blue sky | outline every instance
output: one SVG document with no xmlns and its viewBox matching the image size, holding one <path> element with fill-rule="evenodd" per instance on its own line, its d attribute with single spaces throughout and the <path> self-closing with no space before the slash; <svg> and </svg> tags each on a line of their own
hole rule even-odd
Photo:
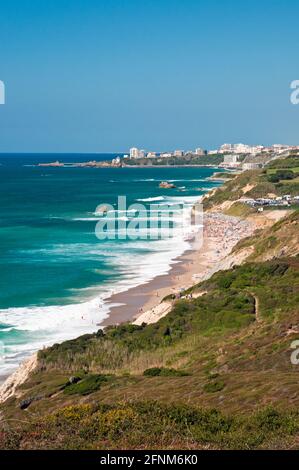
<svg viewBox="0 0 299 470">
<path fill-rule="evenodd" d="M 299 40 L 298 25 L 299 1 L 255 0 L 121 0 L 11 0 L 7 2 L 0 0 L 0 78 L 6 85 L 6 104 L 0 107 L 0 152 L 89 152 L 126 151 L 131 145 L 151 150 L 162 150 L 180 148 L 187 150 L 199 146 L 212 149 L 224 142 L 237 142 L 269 144 L 280 143 L 299 144 L 299 106 L 290 105 L 290 82 L 299 78 Z"/>
</svg>

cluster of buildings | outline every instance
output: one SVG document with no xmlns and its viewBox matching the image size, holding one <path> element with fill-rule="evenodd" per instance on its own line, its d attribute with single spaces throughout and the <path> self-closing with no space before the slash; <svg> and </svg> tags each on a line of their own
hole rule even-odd
<svg viewBox="0 0 299 470">
<path fill-rule="evenodd" d="M 225 154 L 223 157 L 223 162 L 219 166 L 224 168 L 233 169 L 252 170 L 262 168 L 271 160 L 275 158 L 275 155 L 269 153 L 262 156 L 251 156 L 253 155 L 245 156 L 242 154 Z"/>
<path fill-rule="evenodd" d="M 298 150 L 299 147 L 294 147 L 286 145 L 279 144 L 275 144 L 271 146 L 267 147 L 262 145 L 251 146 L 243 143 L 231 144 L 226 143 L 226 144 L 221 145 L 219 149 L 209 151 L 208 154 L 240 154 L 257 155 L 263 153 L 267 153 L 272 152 L 281 153 L 285 152 L 289 150 Z"/>
<path fill-rule="evenodd" d="M 295 205 L 299 204 L 299 196 L 283 195 L 284 196 L 279 196 L 271 198 L 259 198 L 255 199 L 251 198 L 241 198 L 240 201 L 258 209 L 260 211 L 262 211 L 264 207 L 270 206 L 274 207 Z"/>
<path fill-rule="evenodd" d="M 207 151 L 199 147 L 194 150 L 185 151 L 181 150 L 176 150 L 172 152 L 167 152 L 161 153 L 150 151 L 141 150 L 135 147 L 131 148 L 129 154 L 124 156 L 124 158 L 132 159 L 157 158 L 168 158 L 175 157 L 184 158 L 219 155 L 224 157 L 220 166 L 230 169 L 251 170 L 262 168 L 273 159 L 287 156 L 295 151 L 299 152 L 299 146 L 291 146 L 279 144 L 275 144 L 267 147 L 262 145 L 251 146 L 243 143 L 231 144 L 225 143 L 215 150 L 211 150 Z"/>
<path fill-rule="evenodd" d="M 131 147 L 129 154 L 124 156 L 124 158 L 136 159 L 147 158 L 157 158 L 155 157 L 163 158 L 191 156 L 220 155 L 224 155 L 224 163 L 230 166 L 240 166 L 239 164 L 242 156 L 253 157 L 267 155 L 281 155 L 294 150 L 299 150 L 299 146 L 291 146 L 279 144 L 275 144 L 271 146 L 266 146 L 260 145 L 252 146 L 241 143 L 233 144 L 225 143 L 217 149 L 208 151 L 199 147 L 194 150 L 182 151 L 184 150 L 176 150 L 172 152 L 163 152 L 163 153 L 151 151 L 147 152 L 143 149 L 139 149 L 136 147 Z M 255 162 L 246 162 L 250 164 Z"/>
<path fill-rule="evenodd" d="M 194 155 L 201 156 L 206 155 L 207 152 L 201 148 L 196 148 L 195 150 L 191 150 L 186 152 L 182 150 L 176 150 L 172 152 L 167 152 L 159 153 L 151 151 L 149 152 L 144 151 L 146 150 L 135 148 L 137 147 L 132 147 L 130 150 L 129 155 L 124 155 L 124 158 L 136 159 L 147 158 L 154 158 L 158 157 L 160 158 L 183 157 L 189 155 Z"/>
<path fill-rule="evenodd" d="M 275 144 L 269 147 L 261 146 L 250 146 L 243 144 L 224 144 L 216 151 L 209 152 L 209 154 L 214 154 L 214 152 L 218 154 L 223 154 L 223 161 L 220 166 L 226 168 L 248 170 L 252 170 L 262 168 L 272 160 L 288 156 L 294 151 L 298 151 L 299 147 L 285 145 Z"/>
</svg>

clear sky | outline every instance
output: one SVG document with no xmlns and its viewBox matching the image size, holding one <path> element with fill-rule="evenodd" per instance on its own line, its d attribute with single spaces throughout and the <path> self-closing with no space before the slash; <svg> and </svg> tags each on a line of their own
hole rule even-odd
<svg viewBox="0 0 299 470">
<path fill-rule="evenodd" d="M 0 152 L 89 152 L 126 151 L 131 145 L 151 150 L 181 149 L 188 150 L 196 147 L 213 148 L 224 142 L 299 144 L 299 106 L 290 104 L 290 83 L 299 77 L 299 35 L 298 28 L 299 0 L 184 0 L 0 0 L 0 78 L 6 86 L 6 104 L 0 106 Z"/>
</svg>

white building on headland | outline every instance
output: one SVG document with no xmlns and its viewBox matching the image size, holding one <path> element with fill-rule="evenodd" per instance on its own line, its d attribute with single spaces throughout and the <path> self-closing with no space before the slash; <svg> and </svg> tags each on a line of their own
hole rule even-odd
<svg viewBox="0 0 299 470">
<path fill-rule="evenodd" d="M 221 145 L 219 149 L 219 153 L 224 153 L 233 152 L 233 145 L 231 144 L 226 144 L 228 143 Z"/>
<path fill-rule="evenodd" d="M 130 157 L 131 159 L 144 158 L 145 156 L 145 151 L 143 150 L 139 150 L 138 148 L 132 147 L 134 148 L 130 148 Z"/>
<path fill-rule="evenodd" d="M 241 154 L 250 154 L 254 155 L 262 152 L 264 148 L 264 147 L 260 145 L 258 146 L 250 146 L 245 144 L 239 143 L 237 144 L 224 144 L 220 147 L 219 152 L 220 153 Z"/>
<path fill-rule="evenodd" d="M 203 149 L 201 148 L 196 148 L 195 153 L 196 155 L 201 156 L 205 155 L 205 153 Z"/>
<path fill-rule="evenodd" d="M 184 153 L 182 150 L 175 150 L 173 155 L 176 157 L 182 157 Z"/>
<path fill-rule="evenodd" d="M 130 148 L 130 156 L 131 160 L 133 158 L 138 158 L 139 152 L 138 148 L 132 147 L 134 148 Z"/>
<path fill-rule="evenodd" d="M 111 161 L 112 166 L 120 166 L 121 160 L 119 156 L 115 157 L 117 158 L 112 159 L 112 163 Z"/>
<path fill-rule="evenodd" d="M 235 154 L 232 154 L 228 155 L 224 155 L 224 159 L 222 164 L 221 165 L 221 166 L 231 168 L 236 168 L 240 166 L 239 157 L 239 155 Z"/>
<path fill-rule="evenodd" d="M 290 146 L 286 145 L 279 144 L 275 144 L 272 146 L 273 150 L 277 153 L 280 153 L 285 152 L 285 151 L 290 149 Z"/>
</svg>

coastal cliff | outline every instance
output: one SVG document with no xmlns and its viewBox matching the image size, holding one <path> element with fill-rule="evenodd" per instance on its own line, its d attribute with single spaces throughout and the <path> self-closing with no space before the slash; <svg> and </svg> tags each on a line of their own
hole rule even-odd
<svg viewBox="0 0 299 470">
<path fill-rule="evenodd" d="M 270 207 L 261 212 L 244 202 L 244 197 L 263 197 L 284 194 L 286 184 L 290 193 L 296 194 L 299 183 L 269 183 L 267 170 L 241 173 L 208 195 L 203 202 L 210 225 L 210 242 L 214 247 L 214 261 L 202 268 L 203 258 L 196 258 L 199 277 L 194 276 L 182 292 L 171 292 L 154 308 L 142 313 L 135 322 L 114 326 L 40 351 L 34 370 L 1 408 L 2 418 L 1 447 L 6 448 L 170 448 L 298 448 L 299 424 L 297 382 L 298 366 L 291 362 L 292 342 L 299 337 L 299 230 L 299 210 L 291 205 L 283 210 Z M 8 430 L 5 420 L 14 419 L 23 420 L 25 411 L 21 405 L 25 401 L 30 409 L 30 422 Z M 236 221 L 234 226 L 225 226 L 224 236 L 218 226 L 230 220 Z M 245 223 L 247 228 L 238 238 L 238 221 Z M 225 247 L 227 239 L 235 242 Z"/>
<path fill-rule="evenodd" d="M 34 372 L 38 364 L 37 353 L 35 353 L 22 363 L 16 371 L 10 376 L 7 379 L 4 383 L 0 388 L 0 403 L 5 402 L 8 398 L 17 394 L 17 388 L 21 386 L 28 378 L 32 372 Z"/>
</svg>

